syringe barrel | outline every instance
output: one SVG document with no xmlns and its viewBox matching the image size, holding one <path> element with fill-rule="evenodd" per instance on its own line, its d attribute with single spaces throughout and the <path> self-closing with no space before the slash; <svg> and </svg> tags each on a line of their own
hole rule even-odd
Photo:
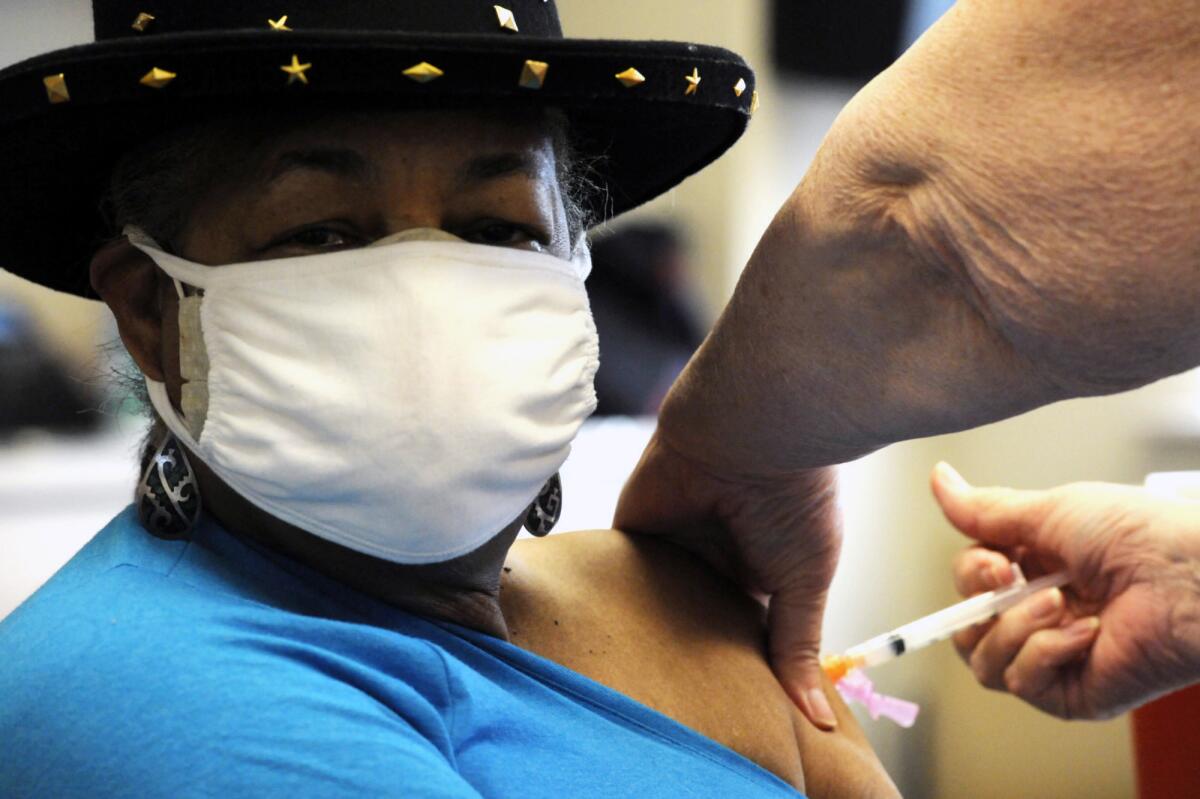
<svg viewBox="0 0 1200 799">
<path fill-rule="evenodd" d="M 859 666 L 863 668 L 869 668 L 899 657 L 905 650 L 905 642 L 894 631 L 877 636 L 846 651 L 845 657 L 858 662 Z"/>
<path fill-rule="evenodd" d="M 958 631 L 987 620 L 1017 604 L 1027 596 L 1047 588 L 1064 585 L 1069 581 L 1066 572 L 1056 572 L 1026 583 L 1015 563 L 1013 567 L 1018 581 L 1007 587 L 975 596 L 870 639 L 846 651 L 843 657 L 855 661 L 862 667 L 874 666 L 949 637 Z"/>
<path fill-rule="evenodd" d="M 908 650 L 914 650 L 949 637 L 959 631 L 983 622 L 1007 610 L 1031 595 L 1047 588 L 1064 585 L 1069 580 L 1065 572 L 1058 572 L 1027 582 L 1022 581 L 1004 588 L 978 595 L 896 629 L 895 633 L 901 635 Z"/>
</svg>

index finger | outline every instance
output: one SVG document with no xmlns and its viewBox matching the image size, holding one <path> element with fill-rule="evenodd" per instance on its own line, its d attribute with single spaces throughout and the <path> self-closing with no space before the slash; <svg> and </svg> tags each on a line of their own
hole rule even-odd
<svg viewBox="0 0 1200 799">
<path fill-rule="evenodd" d="M 1011 583 L 1014 577 L 1010 560 L 1002 553 L 981 547 L 972 547 L 961 551 L 955 555 L 952 566 L 955 589 L 961 596 L 968 597 L 986 591 L 997 589 Z"/>
</svg>

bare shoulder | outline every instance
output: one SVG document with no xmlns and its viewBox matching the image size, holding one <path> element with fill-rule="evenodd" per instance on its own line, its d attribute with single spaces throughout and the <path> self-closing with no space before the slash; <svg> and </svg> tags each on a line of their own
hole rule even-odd
<svg viewBox="0 0 1200 799">
<path fill-rule="evenodd" d="M 510 617 L 510 625 L 529 633 L 547 624 L 565 636 L 564 624 L 604 619 L 604 626 L 617 638 L 619 632 L 658 631 L 675 641 L 711 640 L 716 636 L 758 653 L 762 647 L 763 608 L 692 555 L 660 540 L 607 530 L 559 534 L 548 538 L 518 541 L 511 551 L 505 574 L 505 611 L 514 610 L 521 619 Z M 521 606 L 521 597 L 534 597 L 542 604 L 536 609 Z M 606 649 L 610 654 L 627 648 L 615 639 Z M 547 610 L 551 607 L 559 612 L 553 619 Z"/>
<path fill-rule="evenodd" d="M 894 789 L 845 706 L 830 692 L 840 723 L 837 733 L 820 733 L 803 720 L 777 682 L 765 658 L 765 608 L 694 556 L 661 540 L 608 530 L 562 534 L 517 542 L 508 556 L 501 599 L 513 642 L 618 691 L 731 748 L 813 796 L 895 796 Z"/>
</svg>

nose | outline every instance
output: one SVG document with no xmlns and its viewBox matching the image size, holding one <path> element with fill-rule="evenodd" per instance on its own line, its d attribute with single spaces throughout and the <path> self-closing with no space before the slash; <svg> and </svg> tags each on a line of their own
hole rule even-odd
<svg viewBox="0 0 1200 799">
<path fill-rule="evenodd" d="M 380 239 L 391 238 L 409 231 L 440 230 L 444 223 L 442 213 L 438 203 L 431 198 L 428 193 L 408 191 L 402 196 L 392 196 L 378 228 Z"/>
<path fill-rule="evenodd" d="M 372 242 L 369 246 L 373 247 L 409 241 L 461 241 L 462 239 L 438 227 L 420 226 L 422 227 L 409 227 L 387 235 Z"/>
</svg>

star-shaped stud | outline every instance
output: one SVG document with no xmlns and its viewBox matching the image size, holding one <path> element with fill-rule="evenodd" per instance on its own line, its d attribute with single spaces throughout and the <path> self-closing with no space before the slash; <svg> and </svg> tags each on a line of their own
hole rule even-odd
<svg viewBox="0 0 1200 799">
<path fill-rule="evenodd" d="M 698 71 L 698 68 L 694 67 L 692 74 L 684 76 L 688 85 L 685 89 L 685 96 L 695 95 L 701 82 L 701 78 Z"/>
<path fill-rule="evenodd" d="M 43 77 L 43 81 L 48 100 L 52 104 L 64 103 L 70 101 L 70 96 L 63 72 L 56 74 Z"/>
<path fill-rule="evenodd" d="M 291 28 L 287 27 L 286 23 L 288 16 L 286 14 L 281 16 L 279 20 L 268 19 L 267 22 L 271 29 L 278 31 L 291 31 Z"/>
<path fill-rule="evenodd" d="M 140 78 L 139 82 L 143 85 L 157 89 L 162 89 L 176 78 L 176 73 L 171 72 L 157 67 L 153 67 L 144 75 Z"/>
<path fill-rule="evenodd" d="M 514 16 L 513 12 L 509 9 L 499 5 L 493 5 L 500 27 L 517 33 L 519 29 Z"/>
<path fill-rule="evenodd" d="M 445 74 L 441 69 L 427 62 L 421 62 L 403 71 L 404 75 L 414 81 L 420 83 L 427 83 L 440 77 Z"/>
<path fill-rule="evenodd" d="M 615 75 L 615 78 L 627 88 L 632 88 L 645 82 L 646 79 L 636 68 L 630 67 L 630 68 Z"/>
<path fill-rule="evenodd" d="M 733 89 L 735 96 L 739 97 L 743 94 L 747 87 L 746 81 L 741 77 L 733 87 Z"/>
<path fill-rule="evenodd" d="M 151 22 L 155 20 L 154 16 L 146 12 L 139 12 L 131 26 L 131 28 L 139 32 L 144 32 Z"/>
<path fill-rule="evenodd" d="M 518 83 L 523 88 L 536 90 L 541 89 L 544 84 L 549 67 L 549 63 L 532 60 L 527 60 L 524 64 Z"/>
<path fill-rule="evenodd" d="M 309 81 L 305 72 L 312 67 L 312 63 L 300 63 L 297 55 L 293 54 L 292 59 L 290 64 L 280 66 L 281 70 L 288 74 L 287 86 L 297 81 L 307 85 Z"/>
</svg>

